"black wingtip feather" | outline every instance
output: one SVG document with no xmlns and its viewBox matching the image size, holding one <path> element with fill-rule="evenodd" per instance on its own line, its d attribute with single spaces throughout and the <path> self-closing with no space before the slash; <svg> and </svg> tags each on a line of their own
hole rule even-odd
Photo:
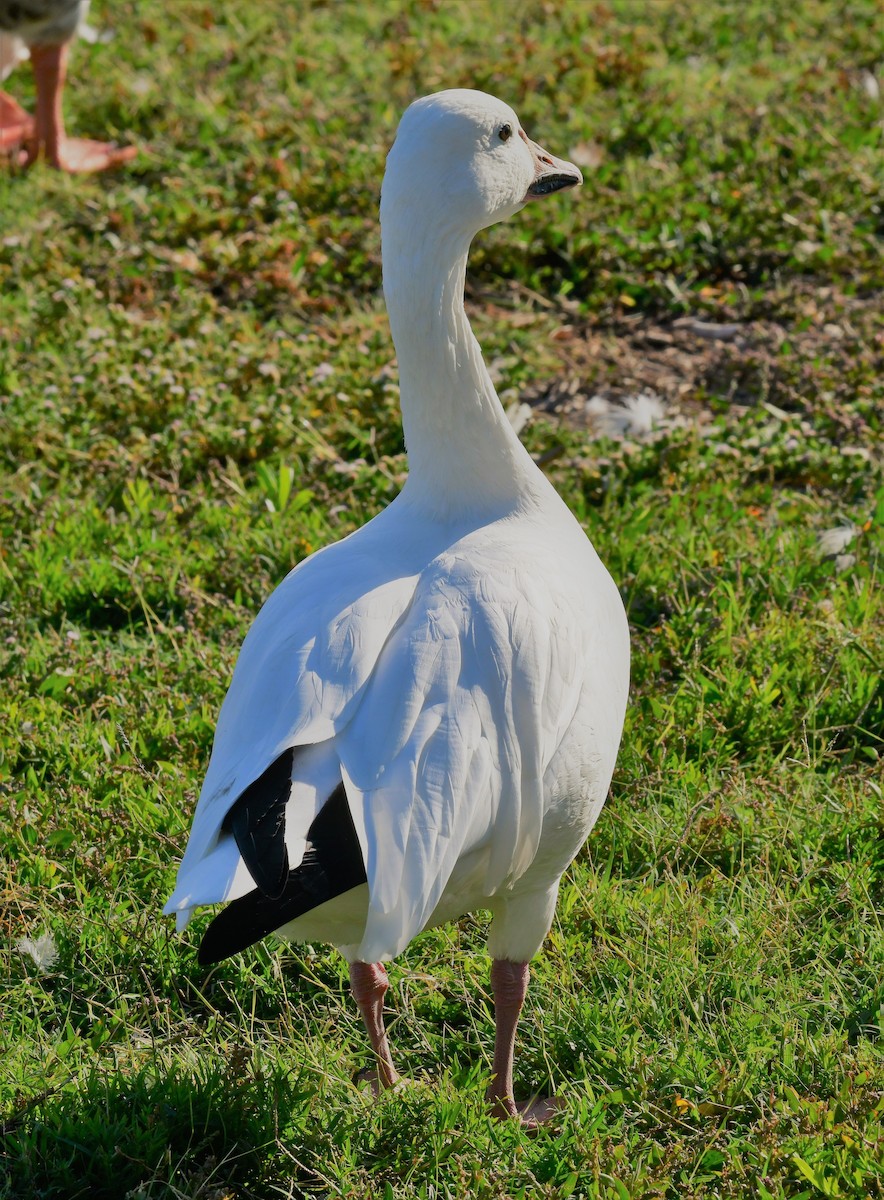
<svg viewBox="0 0 884 1200">
<path fill-rule="evenodd" d="M 198 951 L 198 962 L 202 965 L 211 965 L 242 951 L 313 908 L 366 882 L 367 878 L 361 851 L 343 785 L 339 784 L 310 826 L 304 858 L 295 870 L 288 872 L 281 894 L 273 897 L 257 889 L 230 903 L 215 917 L 206 930 Z"/>
<path fill-rule="evenodd" d="M 285 841 L 285 807 L 290 794 L 294 749 L 289 749 L 284 752 L 239 796 L 227 814 L 224 825 L 234 836 L 240 853 L 251 875 L 261 892 L 272 898 L 279 897 L 284 891 L 289 873 L 288 856 Z"/>
</svg>

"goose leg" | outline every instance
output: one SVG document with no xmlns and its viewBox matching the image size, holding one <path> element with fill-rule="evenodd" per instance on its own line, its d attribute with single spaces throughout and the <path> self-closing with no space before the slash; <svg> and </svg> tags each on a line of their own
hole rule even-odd
<svg viewBox="0 0 884 1200">
<path fill-rule="evenodd" d="M 134 147 L 119 148 L 114 145 L 86 139 L 71 139 L 65 135 L 62 108 L 62 96 L 66 75 L 68 47 L 67 43 L 59 45 L 30 46 L 30 51 L 37 93 L 34 132 L 26 159 L 27 165 L 41 158 L 54 167 L 73 173 L 95 172 L 115 166 L 133 158 L 137 152 Z"/>
<path fill-rule="evenodd" d="M 385 967 L 380 963 L 357 962 L 350 963 L 350 983 L 352 993 L 360 1010 L 377 1062 L 376 1069 L 362 1076 L 369 1080 L 376 1096 L 382 1090 L 393 1086 L 400 1079 L 393 1063 L 383 1019 L 383 1002 L 389 983 Z"/>
<path fill-rule="evenodd" d="M 491 970 L 491 984 L 494 997 L 496 1022 L 493 1078 L 487 1093 L 493 1114 L 500 1118 L 515 1118 L 528 1127 L 534 1127 L 547 1121 L 554 1115 L 559 1106 L 555 1098 L 541 1098 L 516 1104 L 513 1095 L 513 1063 L 517 1025 L 527 992 L 529 976 L 528 962 L 515 963 L 504 959 L 494 959 Z"/>
<path fill-rule="evenodd" d="M 27 112 L 9 95 L 0 90 L 0 152 L 12 150 L 34 134 L 34 122 Z"/>
</svg>

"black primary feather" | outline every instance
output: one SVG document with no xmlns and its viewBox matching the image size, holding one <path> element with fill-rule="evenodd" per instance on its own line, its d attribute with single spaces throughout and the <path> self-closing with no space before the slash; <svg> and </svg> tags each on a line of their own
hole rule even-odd
<svg viewBox="0 0 884 1200">
<path fill-rule="evenodd" d="M 367 878 L 361 851 L 342 782 L 335 790 L 315 818 L 308 832 L 306 850 L 301 864 L 289 873 L 281 894 L 274 898 L 257 889 L 232 902 L 214 918 L 204 935 L 197 954 L 200 965 L 209 965 L 234 955 L 317 906 L 366 882 Z"/>
<path fill-rule="evenodd" d="M 267 897 L 279 897 L 284 890 L 289 872 L 288 856 L 285 841 L 285 806 L 290 794 L 294 749 L 289 749 L 277 758 L 237 799 L 226 816 L 222 828 L 232 833 L 240 853 L 256 885 Z"/>
</svg>

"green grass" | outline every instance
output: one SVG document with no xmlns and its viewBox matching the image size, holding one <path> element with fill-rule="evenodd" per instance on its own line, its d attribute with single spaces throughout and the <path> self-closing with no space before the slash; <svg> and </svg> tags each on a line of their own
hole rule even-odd
<svg viewBox="0 0 884 1200">
<path fill-rule="evenodd" d="M 770 1198 L 884 1197 L 884 852 L 882 527 L 884 106 L 884 27 L 876 0 L 678 3 L 344 3 L 124 0 L 95 6 L 96 23 L 115 22 L 112 44 L 76 47 L 67 107 L 71 130 L 135 139 L 142 152 L 131 168 L 98 180 L 0 174 L 0 784 L 3 788 L 0 980 L 0 1197 L 7 1198 L 441 1197 Z M 504 396 L 536 404 L 524 437 L 584 524 L 622 589 L 634 631 L 633 691 L 610 803 L 564 883 L 555 927 L 535 968 L 517 1056 L 517 1094 L 555 1088 L 568 1102 L 560 1123 L 534 1136 L 489 1120 L 482 1100 L 493 1036 L 482 913 L 419 938 L 392 968 L 390 1030 L 398 1062 L 415 1083 L 373 1106 L 350 1081 L 367 1054 L 341 962 L 329 948 L 264 946 L 204 972 L 194 958 L 205 915 L 180 939 L 158 912 L 171 886 L 237 648 L 256 608 L 294 562 L 366 521 L 396 494 L 405 472 L 392 355 L 381 299 L 376 205 L 384 155 L 403 107 L 416 95 L 446 85 L 482 86 L 511 101 L 540 142 L 594 161 L 582 193 L 538 205 L 480 238 L 472 260 L 468 306 Z M 586 427 L 584 400 L 633 394 L 645 386 L 662 395 L 670 418 L 650 440 L 605 440 Z M 849 521 L 851 563 L 821 554 L 817 535 Z M 59 955 L 45 973 L 16 945 L 51 932 Z M 698 337 L 685 318 L 739 327 L 727 341 Z M 7 85 L 29 105 L 33 86 L 23 69 Z"/>
</svg>

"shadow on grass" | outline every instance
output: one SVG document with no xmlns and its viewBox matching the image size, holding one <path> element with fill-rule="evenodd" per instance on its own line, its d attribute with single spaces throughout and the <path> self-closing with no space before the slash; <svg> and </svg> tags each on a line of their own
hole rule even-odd
<svg viewBox="0 0 884 1200">
<path fill-rule="evenodd" d="M 45 1095 L 3 1118 L 0 1197 L 111 1200 L 235 1195 L 246 1200 L 265 1196 L 268 1177 L 279 1164 L 277 1138 L 292 1111 L 308 1102 L 312 1091 L 283 1075 L 252 1075 L 245 1070 L 248 1055 L 242 1054 L 226 1070 L 173 1071 L 158 1077 L 153 1067 L 128 1075 L 90 1074 L 65 1090 Z"/>
</svg>

